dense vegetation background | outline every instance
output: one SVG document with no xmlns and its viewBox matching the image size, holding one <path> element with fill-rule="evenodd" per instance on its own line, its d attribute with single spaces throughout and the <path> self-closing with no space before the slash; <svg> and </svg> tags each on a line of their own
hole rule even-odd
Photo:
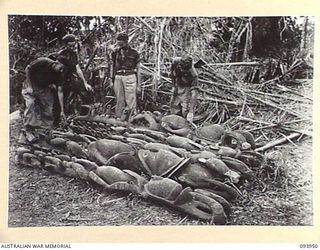
<svg viewBox="0 0 320 250">
<path fill-rule="evenodd" d="M 96 95 L 105 95 L 108 72 L 108 64 L 110 52 L 115 43 L 115 34 L 120 31 L 125 31 L 129 32 L 131 45 L 141 52 L 142 62 L 146 68 L 144 76 L 145 90 L 149 89 L 152 96 L 156 96 L 163 83 L 168 75 L 169 63 L 173 57 L 188 53 L 192 54 L 196 61 L 201 59 L 208 63 L 223 63 L 245 61 L 257 61 L 274 60 L 288 67 L 294 62 L 297 57 L 305 57 L 312 49 L 314 24 L 312 17 L 189 17 L 127 17 L 95 16 L 41 16 L 11 15 L 8 19 L 9 34 L 10 78 L 10 103 L 11 111 L 23 103 L 20 93 L 21 84 L 24 79 L 24 69 L 28 63 L 40 56 L 47 56 L 60 50 L 62 46 L 62 37 L 68 33 L 76 34 L 79 40 L 78 47 L 81 64 L 87 78 L 92 85 L 96 85 Z M 101 97 L 97 96 L 96 100 L 101 102 Z M 265 70 L 265 74 L 269 73 Z"/>
</svg>

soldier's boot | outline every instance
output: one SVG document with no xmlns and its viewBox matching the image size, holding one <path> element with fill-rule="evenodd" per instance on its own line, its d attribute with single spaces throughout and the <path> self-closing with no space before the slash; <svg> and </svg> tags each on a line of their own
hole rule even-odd
<svg viewBox="0 0 320 250">
<path fill-rule="evenodd" d="M 130 109 L 126 108 L 125 108 L 122 113 L 121 118 L 120 116 L 120 120 L 124 122 L 124 121 L 128 121 L 130 114 Z"/>
</svg>

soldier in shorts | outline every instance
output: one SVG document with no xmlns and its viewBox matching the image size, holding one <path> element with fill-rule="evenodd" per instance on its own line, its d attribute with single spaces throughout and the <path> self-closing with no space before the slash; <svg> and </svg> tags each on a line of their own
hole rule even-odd
<svg viewBox="0 0 320 250">
<path fill-rule="evenodd" d="M 64 81 L 64 73 L 65 69 L 64 65 L 57 61 L 55 61 L 45 57 L 40 57 L 26 67 L 26 79 L 23 84 L 22 95 L 25 101 L 24 122 L 24 128 L 20 136 L 19 143 L 27 142 L 32 143 L 36 138 L 33 131 L 37 128 L 52 129 L 53 125 L 53 113 L 54 95 L 56 91 L 61 109 L 60 115 L 61 119 L 65 120 L 65 117 L 63 101 L 63 92 L 62 88 Z"/>
<path fill-rule="evenodd" d="M 173 85 L 171 102 L 170 103 L 171 114 L 181 115 L 189 121 L 191 122 L 193 121 L 194 111 L 195 102 L 197 97 L 198 75 L 193 65 L 191 56 L 187 55 L 188 56 L 174 58 L 172 63 L 171 70 L 171 77 Z"/>
</svg>

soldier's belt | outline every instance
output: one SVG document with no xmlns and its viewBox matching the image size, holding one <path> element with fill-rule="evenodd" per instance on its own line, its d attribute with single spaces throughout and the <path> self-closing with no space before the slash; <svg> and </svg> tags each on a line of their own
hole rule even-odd
<svg viewBox="0 0 320 250">
<path fill-rule="evenodd" d="M 121 75 L 125 76 L 133 74 L 136 74 L 135 70 L 118 70 L 117 72 L 116 70 L 116 75 Z"/>
</svg>

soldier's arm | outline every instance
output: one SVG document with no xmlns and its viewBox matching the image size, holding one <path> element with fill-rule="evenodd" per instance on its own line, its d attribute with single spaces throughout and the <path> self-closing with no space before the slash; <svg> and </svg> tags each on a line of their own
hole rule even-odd
<svg viewBox="0 0 320 250">
<path fill-rule="evenodd" d="M 137 89 L 139 93 L 141 90 L 141 73 L 140 66 L 140 62 L 138 62 L 137 67 Z"/>
<path fill-rule="evenodd" d="M 63 103 L 64 95 L 62 86 L 57 86 L 57 91 L 59 103 L 61 111 L 60 115 L 63 120 L 67 117 L 65 117 L 64 108 L 64 101 Z"/>
<path fill-rule="evenodd" d="M 30 65 L 28 65 L 25 70 L 26 76 L 26 83 L 27 87 L 32 87 L 31 80 L 30 69 L 31 69 Z"/>
<path fill-rule="evenodd" d="M 113 86 L 115 78 L 115 53 L 117 52 L 113 51 L 112 52 L 110 58 L 110 74 L 111 82 L 110 81 L 111 88 Z"/>
<path fill-rule="evenodd" d="M 175 66 L 176 64 L 174 60 L 171 66 L 171 71 L 170 75 L 171 73 L 172 87 L 173 85 L 172 90 L 172 94 L 174 95 L 176 91 L 176 79 Z"/>
<path fill-rule="evenodd" d="M 31 88 L 32 88 L 32 84 L 34 84 L 35 80 L 35 72 L 43 67 L 46 63 L 43 59 L 44 58 L 38 58 L 32 62 L 25 68 L 26 78 L 26 87 Z"/>
<path fill-rule="evenodd" d="M 191 85 L 191 96 L 189 108 L 189 111 L 187 115 L 187 120 L 192 123 L 193 121 L 196 103 L 198 95 L 198 89 L 197 91 L 198 85 L 198 75 L 194 67 L 192 67 L 191 70 L 192 77 L 193 77 Z"/>
<path fill-rule="evenodd" d="M 53 86 L 54 86 L 57 92 L 59 104 L 60 106 L 60 117 L 64 120 L 66 119 L 64 111 L 64 98 L 63 87 L 62 87 L 65 81 L 65 73 L 60 73 L 62 74 L 59 74 L 58 80 L 55 82 Z"/>
<path fill-rule="evenodd" d="M 110 73 L 110 77 L 112 81 L 113 82 L 114 82 L 115 76 L 114 64 L 111 60 Z"/>
<path fill-rule="evenodd" d="M 86 79 L 85 79 L 82 71 L 78 63 L 76 66 L 76 70 L 77 74 L 83 83 L 85 88 L 86 88 L 86 90 L 90 91 L 92 90 L 92 86 L 87 83 Z"/>
<path fill-rule="evenodd" d="M 191 95 L 190 108 L 190 112 L 194 113 L 194 108 L 196 104 L 198 93 L 198 75 L 196 74 L 193 78 L 193 80 L 191 86 Z"/>
<path fill-rule="evenodd" d="M 196 89 L 198 86 L 198 74 L 194 67 L 192 67 L 191 70 L 191 74 L 193 78 L 192 81 L 191 85 L 191 89 Z"/>
</svg>

